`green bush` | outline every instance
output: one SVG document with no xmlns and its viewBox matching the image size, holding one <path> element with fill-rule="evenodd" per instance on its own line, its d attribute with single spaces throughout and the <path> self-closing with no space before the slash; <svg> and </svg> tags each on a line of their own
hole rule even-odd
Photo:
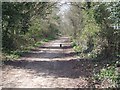
<svg viewBox="0 0 120 90">
<path fill-rule="evenodd" d="M 82 51 L 82 47 L 80 46 L 74 46 L 73 48 L 75 52 L 81 52 Z"/>
<path fill-rule="evenodd" d="M 109 67 L 101 69 L 99 73 L 94 76 L 96 77 L 93 77 L 97 80 L 102 81 L 105 79 L 107 79 L 112 80 L 113 84 L 113 85 L 117 86 L 118 84 L 119 79 L 118 81 L 119 78 L 120 80 L 120 76 L 117 75 L 115 66 L 109 66 Z"/>
</svg>

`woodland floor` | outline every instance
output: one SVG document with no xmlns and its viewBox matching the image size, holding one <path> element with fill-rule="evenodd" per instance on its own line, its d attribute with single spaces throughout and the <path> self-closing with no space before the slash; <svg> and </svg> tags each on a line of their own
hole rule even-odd
<svg viewBox="0 0 120 90">
<path fill-rule="evenodd" d="M 104 67 L 105 62 L 93 62 L 93 60 L 87 59 L 79 59 L 76 55 L 71 46 L 71 43 L 68 37 L 62 37 L 60 38 L 46 43 L 45 45 L 38 47 L 35 49 L 25 53 L 23 53 L 22 57 L 17 60 L 4 62 L 4 64 L 2 68 L 2 84 L 3 88 L 83 88 L 95 86 L 96 87 L 105 87 L 110 85 L 110 83 L 106 81 L 102 82 L 103 83 L 94 82 L 92 79 L 94 72 L 99 72 L 100 69 Z M 62 44 L 62 47 L 60 47 L 60 44 Z"/>
</svg>

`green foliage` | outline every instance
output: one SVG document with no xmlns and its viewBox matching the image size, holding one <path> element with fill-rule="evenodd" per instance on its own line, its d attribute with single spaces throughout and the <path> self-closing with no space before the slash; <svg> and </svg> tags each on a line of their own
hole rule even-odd
<svg viewBox="0 0 120 90">
<path fill-rule="evenodd" d="M 21 56 L 17 53 L 19 52 L 11 52 L 10 54 L 6 53 L 5 52 L 2 56 L 2 60 L 4 61 L 5 60 L 15 60 L 19 58 Z"/>
<path fill-rule="evenodd" d="M 78 52 L 82 51 L 82 47 L 78 46 L 74 46 L 73 49 L 76 51 L 74 52 Z"/>
<path fill-rule="evenodd" d="M 44 42 L 48 42 L 50 40 L 46 39 L 43 39 Z"/>
<path fill-rule="evenodd" d="M 112 80 L 112 83 L 117 87 L 118 87 L 119 79 L 120 77 L 117 73 L 115 66 L 109 66 L 109 67 L 101 69 L 101 71 L 97 74 L 96 74 L 94 78 L 96 79 L 94 80 L 100 81 L 104 81 L 102 80 L 107 79 Z"/>
<path fill-rule="evenodd" d="M 118 26 L 119 26 L 119 22 L 120 18 L 119 16 L 120 12 L 120 8 L 118 7 L 119 3 L 117 1 L 116 3 L 112 2 L 110 3 L 100 3 L 97 5 L 96 6 L 94 10 L 94 17 L 96 21 L 99 25 L 101 28 L 100 33 L 99 31 L 99 35 L 102 40 L 101 44 L 102 48 L 104 48 L 105 53 L 103 54 L 106 54 L 107 57 L 112 56 L 116 56 L 116 53 L 117 55 L 120 51 L 119 50 L 119 44 L 120 42 L 118 38 L 120 38 L 120 34 Z M 106 41 L 106 42 L 103 41 L 107 40 Z M 116 27 L 118 28 L 113 28 Z"/>
<path fill-rule="evenodd" d="M 76 43 L 73 39 L 72 45 L 73 47 L 78 45 Z"/>
<path fill-rule="evenodd" d="M 54 5 L 53 3 L 41 2 L 37 3 L 25 2 L 3 2 L 2 5 L 2 45 L 3 43 L 2 48 L 3 52 L 7 53 L 11 53 L 11 51 L 21 50 L 28 49 L 25 47 L 33 48 L 33 46 L 37 46 L 39 45 L 35 43 L 43 40 L 41 39 L 46 39 L 47 41 L 56 37 L 59 32 L 57 27 L 54 23 L 60 18 L 57 16 L 55 16 L 56 18 L 53 24 L 52 19 L 50 22 L 50 16 L 49 18 L 45 19 L 47 17 L 47 13 L 49 13 L 50 14 Z"/>
<path fill-rule="evenodd" d="M 112 67 L 108 67 L 106 70 L 105 68 L 101 69 L 100 74 L 97 75 L 99 79 L 108 78 L 112 79 L 112 80 L 116 79 L 115 71 L 115 67 L 114 66 L 110 66 Z"/>
<path fill-rule="evenodd" d="M 40 46 L 42 43 L 41 42 L 37 42 L 32 46 L 36 47 Z"/>
<path fill-rule="evenodd" d="M 97 57 L 97 55 L 99 52 L 99 38 L 98 34 L 100 30 L 100 28 L 95 21 L 94 16 L 93 18 L 94 12 L 92 8 L 87 11 L 84 11 L 83 9 L 82 14 L 84 15 L 83 18 L 84 21 L 83 22 L 84 26 L 82 30 L 79 34 L 79 35 L 75 41 L 77 42 L 75 42 L 76 44 L 75 51 L 77 50 L 77 52 L 82 52 L 80 55 L 80 57 L 84 57 L 93 58 Z"/>
<path fill-rule="evenodd" d="M 116 2 L 104 3 L 106 2 L 101 2 L 99 3 L 92 3 L 90 4 L 90 8 L 85 10 L 81 10 L 83 11 L 81 12 L 83 16 L 81 17 L 83 22 L 82 23 L 81 25 L 83 25 L 82 29 L 80 28 L 78 29 L 82 30 L 80 32 L 78 31 L 76 35 L 77 36 L 75 40 L 77 42 L 75 42 L 77 46 L 74 48 L 78 48 L 80 46 L 82 49 L 79 50 L 83 52 L 83 53 L 80 54 L 87 54 L 83 56 L 85 56 L 95 58 L 99 56 L 102 56 L 104 58 L 112 58 L 116 56 L 118 57 L 120 52 L 119 47 L 120 49 L 120 39 L 119 41 L 120 35 L 120 31 L 118 27 L 119 26 L 120 16 L 119 18 L 120 12 L 120 8 L 118 7 L 120 3 Z M 87 3 L 83 3 L 83 6 L 87 6 Z M 76 32 L 75 30 L 74 32 Z M 75 24 L 75 21 L 74 22 Z"/>
</svg>

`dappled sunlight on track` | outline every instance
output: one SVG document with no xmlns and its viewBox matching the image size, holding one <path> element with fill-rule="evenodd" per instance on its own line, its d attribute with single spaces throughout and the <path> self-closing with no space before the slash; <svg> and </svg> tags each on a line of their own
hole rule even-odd
<svg viewBox="0 0 120 90">
<path fill-rule="evenodd" d="M 35 49 L 28 52 L 24 52 L 21 56 L 23 56 L 17 60 L 13 61 L 5 61 L 3 67 L 3 72 L 2 70 L 3 76 L 3 87 L 24 87 L 29 88 L 27 87 L 36 88 L 53 88 L 57 87 L 62 88 L 66 87 L 67 88 L 75 88 L 79 87 L 82 88 L 89 87 L 91 83 L 90 81 L 89 83 L 89 78 L 92 77 L 94 69 L 95 64 L 90 60 L 84 59 L 79 59 L 79 58 L 72 48 L 71 43 L 68 37 L 63 37 L 59 39 L 49 42 L 42 46 L 38 47 Z M 60 47 L 60 44 L 62 44 L 62 47 Z"/>
</svg>

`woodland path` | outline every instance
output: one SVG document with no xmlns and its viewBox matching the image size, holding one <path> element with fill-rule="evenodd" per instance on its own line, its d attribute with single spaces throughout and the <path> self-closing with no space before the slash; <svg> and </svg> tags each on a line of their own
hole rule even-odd
<svg viewBox="0 0 120 90">
<path fill-rule="evenodd" d="M 46 43 L 45 45 L 38 47 L 37 48 L 26 53 L 23 53 L 22 57 L 15 61 L 8 61 L 4 63 L 2 70 L 2 81 L 3 87 L 12 88 L 79 88 L 83 88 L 92 86 L 93 82 L 92 79 L 91 79 L 95 70 L 99 70 L 102 66 L 100 65 L 96 67 L 96 64 L 91 61 L 93 60 L 81 59 L 77 58 L 75 53 L 72 48 L 71 45 L 70 39 L 67 37 L 62 37 L 60 38 Z M 62 47 L 60 47 L 60 44 L 62 44 Z"/>
</svg>

